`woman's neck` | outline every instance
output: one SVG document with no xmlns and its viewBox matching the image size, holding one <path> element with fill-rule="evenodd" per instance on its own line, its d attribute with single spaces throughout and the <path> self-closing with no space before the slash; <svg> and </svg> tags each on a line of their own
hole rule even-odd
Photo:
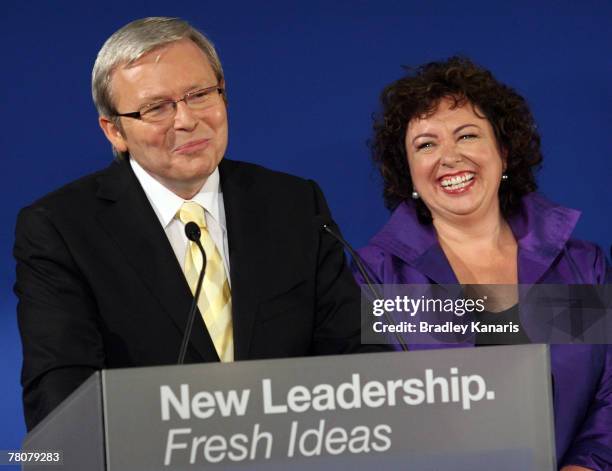
<svg viewBox="0 0 612 471">
<path fill-rule="evenodd" d="M 460 284 L 516 284 L 518 280 L 517 255 L 517 243 L 507 222 L 502 217 L 498 211 L 484 217 L 476 218 L 434 218 L 434 224 L 440 245 L 446 256 Z"/>
<path fill-rule="evenodd" d="M 499 209 L 491 211 L 486 216 L 473 217 L 457 216 L 452 218 L 436 217 L 433 220 L 433 224 L 436 230 L 440 242 L 455 246 L 459 244 L 463 245 L 467 245 L 487 246 L 491 248 L 500 247 L 506 244 L 511 233 L 510 229 L 507 223 L 503 218 Z"/>
</svg>

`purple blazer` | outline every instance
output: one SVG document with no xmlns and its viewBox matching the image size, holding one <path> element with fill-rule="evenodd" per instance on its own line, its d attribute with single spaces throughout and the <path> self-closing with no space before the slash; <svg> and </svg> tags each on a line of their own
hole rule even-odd
<svg viewBox="0 0 612 471">
<path fill-rule="evenodd" d="M 567 464 L 579 465 L 599 471 L 612 470 L 612 345 L 551 345 L 551 364 L 554 381 L 554 406 L 557 461 L 560 467 Z M 543 283 L 552 284 L 600 284 L 606 282 L 608 266 L 602 250 L 597 245 L 569 238 L 580 215 L 578 211 L 554 205 L 536 192 L 524 197 L 520 213 L 508 221 L 518 244 L 518 279 L 521 284 Z M 413 204 L 403 203 L 398 206 L 387 223 L 370 241 L 369 245 L 358 251 L 376 283 L 411 284 L 448 284 L 459 283 L 438 242 L 434 227 L 419 224 Z M 413 349 L 433 348 L 425 345 L 414 345 Z M 356 278 L 363 283 L 359 274 L 355 271 Z"/>
</svg>

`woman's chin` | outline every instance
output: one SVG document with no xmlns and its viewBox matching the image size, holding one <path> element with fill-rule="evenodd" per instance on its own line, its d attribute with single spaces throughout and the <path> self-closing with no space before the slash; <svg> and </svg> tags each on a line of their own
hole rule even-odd
<svg viewBox="0 0 612 471">
<path fill-rule="evenodd" d="M 482 210 L 483 206 L 477 202 L 472 200 L 470 201 L 465 200 L 460 202 L 456 201 L 452 204 L 442 205 L 436 210 L 432 211 L 432 214 L 436 215 L 440 219 L 450 219 L 455 220 L 459 219 L 470 220 L 476 217 L 481 218 L 487 215 Z"/>
</svg>

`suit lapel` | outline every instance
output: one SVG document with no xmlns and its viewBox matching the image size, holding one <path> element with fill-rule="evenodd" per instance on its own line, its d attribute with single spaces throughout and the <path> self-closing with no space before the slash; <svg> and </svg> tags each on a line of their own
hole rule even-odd
<svg viewBox="0 0 612 471">
<path fill-rule="evenodd" d="M 235 351 L 235 360 L 243 360 L 248 358 L 255 315 L 258 307 L 258 294 L 265 290 L 265 281 L 258 269 L 262 262 L 262 254 L 267 251 L 264 247 L 266 239 L 261 216 L 265 209 L 258 200 L 258 194 L 254 191 L 252 177 L 240 163 L 224 160 L 220 164 L 220 175 L 226 218 L 232 287 L 232 309 Z"/>
<path fill-rule="evenodd" d="M 128 161 L 112 164 L 108 170 L 99 177 L 98 197 L 109 202 L 98 214 L 98 219 L 104 231 L 112 238 L 123 253 L 127 263 L 134 269 L 134 277 L 140 279 L 148 289 L 150 296 L 158 301 L 164 314 L 172 318 L 181 336 L 183 335 L 188 313 L 192 299 L 191 292 L 165 233 L 139 182 L 133 173 Z M 191 338 L 191 345 L 199 355 L 198 361 L 216 361 L 218 357 L 201 317 L 197 315 Z M 151 316 L 158 315 L 152 311 Z"/>
</svg>

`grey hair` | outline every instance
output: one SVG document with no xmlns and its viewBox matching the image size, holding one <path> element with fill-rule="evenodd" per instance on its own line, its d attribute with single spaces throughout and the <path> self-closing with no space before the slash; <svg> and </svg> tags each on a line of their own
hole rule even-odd
<svg viewBox="0 0 612 471">
<path fill-rule="evenodd" d="M 217 53 L 211 41 L 201 32 L 182 19 L 169 17 L 147 17 L 129 23 L 118 30 L 108 38 L 98 53 L 92 72 L 92 97 L 99 115 L 115 121 L 118 128 L 122 131 L 119 121 L 115 116 L 116 110 L 113 101 L 111 82 L 113 72 L 119 66 L 132 64 L 146 54 L 165 45 L 184 39 L 188 39 L 192 41 L 200 48 L 207 58 L 219 83 L 223 83 L 224 77 L 222 66 Z M 112 149 L 118 159 L 125 158 L 128 154 Z"/>
</svg>

